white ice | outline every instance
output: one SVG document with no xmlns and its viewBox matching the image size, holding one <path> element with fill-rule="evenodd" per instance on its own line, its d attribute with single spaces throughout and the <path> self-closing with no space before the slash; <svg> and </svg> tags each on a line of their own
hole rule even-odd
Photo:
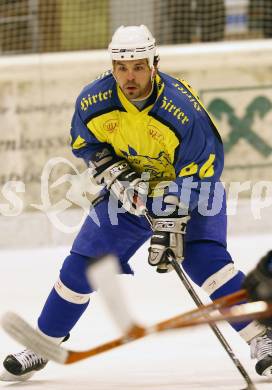
<svg viewBox="0 0 272 390">
<path fill-rule="evenodd" d="M 174 331 L 153 335 L 108 352 L 69 366 L 63 366 L 50 362 L 46 368 L 35 375 L 28 383 L 0 383 L 0 388 L 11 389 L 52 390 L 129 390 L 188 390 L 192 389 L 197 390 L 238 390 L 246 387 L 243 379 L 230 359 L 208 327 Z M 46 297 L 57 277 L 63 259 L 67 256 L 69 248 L 60 248 L 5 251 L 0 251 L 1 298 L 0 315 L 9 310 L 17 312 L 34 325 Z M 143 246 L 132 259 L 131 264 L 135 271 L 135 276 L 120 276 L 125 296 L 132 313 L 139 323 L 148 325 L 195 307 L 175 273 L 160 276 L 147 263 L 147 246 Z M 72 332 L 70 341 L 66 344 L 69 349 L 86 349 L 116 337 L 119 333 L 98 294 L 95 293 L 86 312 Z M 246 272 L 253 268 L 257 261 L 271 246 L 271 235 L 229 238 L 229 249 L 238 267 Z M 227 324 L 220 327 L 235 352 L 254 381 L 258 390 L 272 389 L 272 382 L 255 374 L 254 367 L 255 363 L 250 360 L 248 347 Z M 0 329 L 0 361 L 9 353 L 18 351 L 22 348 Z M 206 296 L 200 292 L 202 299 L 207 302 Z"/>
</svg>

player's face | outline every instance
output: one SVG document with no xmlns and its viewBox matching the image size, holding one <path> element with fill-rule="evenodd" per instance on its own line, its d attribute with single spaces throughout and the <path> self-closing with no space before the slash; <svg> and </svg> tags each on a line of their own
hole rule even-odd
<svg viewBox="0 0 272 390">
<path fill-rule="evenodd" d="M 147 59 L 139 59 L 141 60 L 118 61 L 114 61 L 113 67 L 114 75 L 116 80 L 126 97 L 130 100 L 135 99 L 139 99 L 143 98 L 147 96 L 151 90 L 152 86 L 151 77 L 152 72 L 148 64 Z"/>
</svg>

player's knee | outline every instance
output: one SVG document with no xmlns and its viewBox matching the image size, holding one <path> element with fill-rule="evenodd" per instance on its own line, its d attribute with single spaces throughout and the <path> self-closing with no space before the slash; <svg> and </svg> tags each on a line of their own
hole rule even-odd
<svg viewBox="0 0 272 390">
<path fill-rule="evenodd" d="M 217 286 L 222 285 L 235 276 L 238 271 L 235 268 L 230 255 L 226 249 L 225 246 L 217 242 L 201 240 L 187 243 L 185 250 L 185 259 L 183 263 L 183 267 L 192 280 L 198 285 L 203 287 L 210 295 L 210 291 L 212 291 L 213 287 L 216 288 L 214 282 Z"/>
<path fill-rule="evenodd" d="M 72 252 L 65 260 L 62 267 L 60 271 L 60 279 L 56 282 L 55 289 L 61 297 L 63 293 L 66 298 L 73 297 L 72 299 L 81 299 L 84 301 L 87 297 L 93 291 L 87 279 L 86 274 L 86 270 L 89 263 L 89 258 Z"/>
</svg>

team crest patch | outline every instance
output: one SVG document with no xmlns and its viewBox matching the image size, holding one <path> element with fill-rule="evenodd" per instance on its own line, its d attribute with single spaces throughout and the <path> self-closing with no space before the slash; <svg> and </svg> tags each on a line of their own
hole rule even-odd
<svg viewBox="0 0 272 390">
<path fill-rule="evenodd" d="M 165 138 L 161 133 L 158 128 L 153 125 L 149 125 L 147 126 L 149 135 L 155 140 L 159 142 L 162 146 L 165 146 Z"/>
<path fill-rule="evenodd" d="M 137 172 L 149 172 L 151 180 L 158 179 L 163 179 L 167 180 L 170 178 L 171 180 L 175 178 L 175 173 L 173 165 L 171 163 L 171 159 L 169 155 L 163 150 L 158 152 L 157 156 L 151 157 L 147 155 L 143 155 L 139 154 L 135 149 L 128 145 L 128 151 L 120 150 L 121 152 L 136 171 Z"/>
<path fill-rule="evenodd" d="M 109 119 L 111 120 L 107 120 L 103 125 L 104 130 L 110 133 L 116 132 L 118 130 L 119 124 L 118 120 L 116 119 Z"/>
</svg>

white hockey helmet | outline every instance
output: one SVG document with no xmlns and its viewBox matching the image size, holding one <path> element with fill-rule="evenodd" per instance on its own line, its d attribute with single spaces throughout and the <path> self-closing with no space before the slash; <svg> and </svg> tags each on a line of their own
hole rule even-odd
<svg viewBox="0 0 272 390">
<path fill-rule="evenodd" d="M 148 58 L 149 66 L 152 67 L 154 63 L 154 58 L 156 54 L 156 50 L 155 39 L 151 33 L 145 25 L 138 26 L 120 26 L 115 32 L 112 37 L 112 41 L 109 45 L 109 49 L 112 60 L 134 60 Z"/>
</svg>

